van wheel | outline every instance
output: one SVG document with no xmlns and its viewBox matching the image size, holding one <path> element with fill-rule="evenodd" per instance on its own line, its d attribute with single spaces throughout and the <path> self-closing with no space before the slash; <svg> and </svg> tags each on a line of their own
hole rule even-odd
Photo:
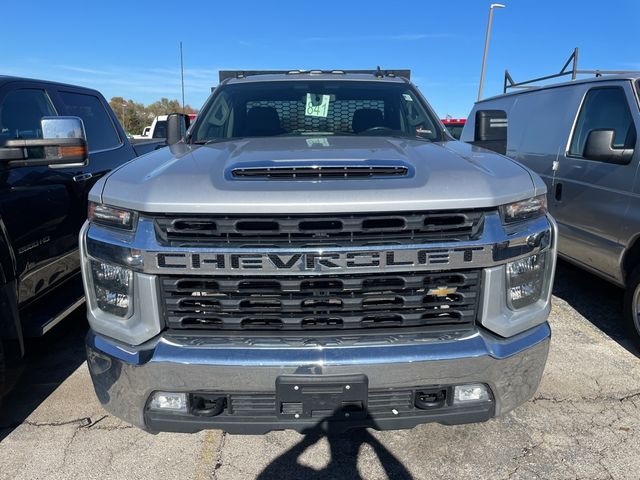
<svg viewBox="0 0 640 480">
<path fill-rule="evenodd" d="M 640 267 L 636 267 L 631 274 L 628 279 L 625 291 L 624 314 L 626 318 L 626 322 L 629 332 L 636 347 L 640 350 Z"/>
</svg>

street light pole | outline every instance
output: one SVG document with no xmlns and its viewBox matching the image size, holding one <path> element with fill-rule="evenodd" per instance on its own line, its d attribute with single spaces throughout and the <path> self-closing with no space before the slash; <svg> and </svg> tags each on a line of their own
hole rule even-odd
<svg viewBox="0 0 640 480">
<path fill-rule="evenodd" d="M 485 40 L 485 44 L 482 64 L 478 96 L 477 100 L 480 101 L 483 93 L 486 63 L 487 58 L 490 39 L 493 14 L 494 8 L 505 8 L 505 5 L 496 3 L 490 4 L 487 30 Z"/>
</svg>

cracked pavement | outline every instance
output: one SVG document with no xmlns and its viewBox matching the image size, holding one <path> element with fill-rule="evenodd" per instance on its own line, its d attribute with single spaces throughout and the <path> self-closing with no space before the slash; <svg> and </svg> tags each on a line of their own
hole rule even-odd
<svg viewBox="0 0 640 480">
<path fill-rule="evenodd" d="M 433 424 L 402 431 L 355 431 L 340 437 L 304 436 L 291 431 L 273 432 L 263 436 L 227 435 L 215 430 L 192 435 L 174 434 L 149 435 L 106 414 L 97 403 L 83 358 L 82 337 L 85 327 L 79 317 L 68 334 L 42 344 L 40 356 L 28 364 L 14 392 L 7 399 L 0 415 L 0 479 L 141 479 L 146 478 L 245 479 L 249 478 L 276 479 L 364 478 L 368 480 L 388 478 L 587 479 L 636 479 L 640 470 L 640 359 L 620 326 L 622 291 L 565 263 L 559 263 L 551 321 L 553 336 L 549 361 L 541 385 L 534 399 L 506 416 L 481 424 L 450 427 Z"/>
</svg>

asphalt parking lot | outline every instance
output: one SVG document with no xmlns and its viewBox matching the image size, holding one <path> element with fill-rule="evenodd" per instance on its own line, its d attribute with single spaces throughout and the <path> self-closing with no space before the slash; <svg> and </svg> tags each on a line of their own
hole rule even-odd
<svg viewBox="0 0 640 480">
<path fill-rule="evenodd" d="M 83 338 L 87 328 L 81 311 L 73 315 L 51 337 L 33 343 L 32 353 L 21 372 L 14 372 L 15 387 L 0 411 L 0 479 L 90 479 L 194 478 L 199 479 L 259 479 L 398 478 L 479 478 L 638 479 L 640 468 L 640 364 L 638 353 L 629 343 L 620 324 L 622 291 L 561 261 L 556 278 L 554 306 L 550 320 L 553 330 L 551 353 L 542 384 L 534 399 L 507 416 L 482 424 L 451 427 L 425 424 L 412 430 L 387 432 L 359 431 L 337 437 L 305 436 L 292 432 L 273 432 L 264 436 L 240 436 L 211 431 L 193 435 L 171 434 L 150 435 L 105 414 L 95 398 L 84 359 Z"/>
</svg>

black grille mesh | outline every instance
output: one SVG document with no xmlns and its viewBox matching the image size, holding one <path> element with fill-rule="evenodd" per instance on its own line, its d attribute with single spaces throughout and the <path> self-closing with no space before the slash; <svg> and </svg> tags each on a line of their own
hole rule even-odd
<svg viewBox="0 0 640 480">
<path fill-rule="evenodd" d="M 442 241 L 467 241 L 479 238 L 482 232 L 485 211 L 444 211 L 417 213 L 299 215 L 238 217 L 230 216 L 159 216 L 155 218 L 156 231 L 159 242 L 173 246 L 205 245 L 210 246 L 271 246 L 278 247 L 301 246 L 324 246 L 406 244 Z"/>
<path fill-rule="evenodd" d="M 410 327 L 454 327 L 458 329 L 471 328 L 475 322 L 480 289 L 480 271 L 459 271 L 395 274 L 324 275 L 320 277 L 297 276 L 277 277 L 160 277 L 166 325 L 171 329 L 189 329 L 251 331 L 266 330 L 320 331 Z"/>
<path fill-rule="evenodd" d="M 354 112 L 360 109 L 377 109 L 384 115 L 384 101 L 367 99 L 359 100 L 338 100 L 330 102 L 327 117 L 321 117 L 305 115 L 306 102 L 299 100 L 277 100 L 249 101 L 246 105 L 247 111 L 254 107 L 274 107 L 280 119 L 280 127 L 289 132 L 320 131 L 353 133 L 352 124 Z"/>
</svg>

